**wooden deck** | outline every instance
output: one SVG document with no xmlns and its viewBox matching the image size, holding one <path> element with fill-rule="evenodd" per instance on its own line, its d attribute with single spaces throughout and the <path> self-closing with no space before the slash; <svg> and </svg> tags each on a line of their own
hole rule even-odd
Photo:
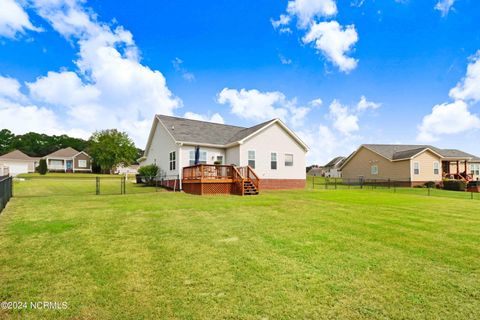
<svg viewBox="0 0 480 320">
<path fill-rule="evenodd" d="M 224 194 L 245 195 L 255 195 L 259 193 L 259 178 L 251 167 L 238 167 L 231 165 L 216 165 L 200 164 L 183 168 L 182 183 L 183 192 L 200 195 L 220 195 Z"/>
</svg>

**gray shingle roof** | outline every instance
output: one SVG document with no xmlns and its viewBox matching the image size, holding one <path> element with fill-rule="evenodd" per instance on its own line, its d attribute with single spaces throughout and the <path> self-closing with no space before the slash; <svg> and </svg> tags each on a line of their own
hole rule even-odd
<svg viewBox="0 0 480 320">
<path fill-rule="evenodd" d="M 66 148 L 60 149 L 46 156 L 46 157 L 51 158 L 57 157 L 60 158 L 70 158 L 78 154 L 80 152 L 70 147 L 68 147 Z"/>
<path fill-rule="evenodd" d="M 345 157 L 341 156 L 337 157 L 336 157 L 329 162 L 324 166 L 324 168 L 331 167 L 340 166 L 341 164 L 345 159 Z"/>
<path fill-rule="evenodd" d="M 471 154 L 455 149 L 442 149 L 429 145 L 408 145 L 386 144 L 364 144 L 365 147 L 381 155 L 390 160 L 398 160 L 411 158 L 411 157 L 428 148 L 446 158 L 470 158 L 474 159 L 479 158 Z"/>
<path fill-rule="evenodd" d="M 0 155 L 0 159 L 19 160 L 36 160 L 40 158 L 35 157 L 31 157 L 27 155 L 19 150 L 15 150 L 13 151 L 8 153 L 1 156 Z"/>
<path fill-rule="evenodd" d="M 156 115 L 158 117 L 172 135 L 176 141 L 192 142 L 193 143 L 219 145 L 224 145 L 241 140 L 253 133 L 274 120 L 270 120 L 252 127 L 248 128 L 202 121 L 181 118 L 162 115 Z"/>
</svg>

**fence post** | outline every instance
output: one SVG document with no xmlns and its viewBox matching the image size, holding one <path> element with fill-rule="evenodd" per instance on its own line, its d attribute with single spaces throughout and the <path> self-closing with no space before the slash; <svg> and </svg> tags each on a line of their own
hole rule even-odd
<svg viewBox="0 0 480 320">
<path fill-rule="evenodd" d="M 97 175 L 96 180 L 96 195 L 100 195 L 100 179 Z"/>
<path fill-rule="evenodd" d="M 396 182 L 394 182 L 393 185 L 394 189 L 394 193 L 396 193 Z"/>
<path fill-rule="evenodd" d="M 328 178 L 325 178 L 325 189 L 328 189 Z"/>
<path fill-rule="evenodd" d="M 428 191 L 428 196 L 432 195 L 430 193 L 430 186 L 428 183 L 427 187 Z"/>
<path fill-rule="evenodd" d="M 337 179 L 336 177 L 334 181 L 335 183 L 335 189 L 337 189 Z"/>
<path fill-rule="evenodd" d="M 388 180 L 388 189 L 392 188 L 391 187 L 390 183 L 391 185 L 390 177 Z"/>
<path fill-rule="evenodd" d="M 473 201 L 474 197 L 474 194 L 472 190 L 471 194 L 471 198 Z"/>
</svg>

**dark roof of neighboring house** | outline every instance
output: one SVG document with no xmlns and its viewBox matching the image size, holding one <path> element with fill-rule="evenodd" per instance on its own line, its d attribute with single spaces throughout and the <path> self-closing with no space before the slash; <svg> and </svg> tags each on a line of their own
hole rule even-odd
<svg viewBox="0 0 480 320">
<path fill-rule="evenodd" d="M 78 154 L 80 152 L 73 148 L 69 147 L 61 149 L 60 149 L 44 157 L 53 158 L 57 157 L 60 158 L 70 158 Z"/>
<path fill-rule="evenodd" d="M 19 150 L 15 150 L 13 151 L 8 153 L 1 156 L 0 155 L 0 159 L 19 160 L 31 160 L 31 161 L 39 159 L 40 158 L 35 157 L 31 157 L 24 153 Z"/>
<path fill-rule="evenodd" d="M 329 162 L 323 167 L 325 168 L 330 167 L 334 167 L 341 164 L 345 159 L 345 157 L 341 156 L 337 157 L 336 157 Z"/>
<path fill-rule="evenodd" d="M 274 120 L 274 119 L 268 121 L 249 128 L 215 123 L 181 118 L 162 115 L 156 115 L 158 117 L 176 141 L 192 142 L 197 143 L 202 143 L 216 145 L 226 145 L 233 142 L 240 141 Z"/>
<path fill-rule="evenodd" d="M 363 146 L 377 153 L 390 160 L 397 160 L 408 159 L 412 157 L 426 149 L 429 149 L 445 158 L 469 158 L 474 159 L 479 158 L 471 154 L 455 149 L 442 149 L 429 145 L 410 145 L 388 144 L 364 144 Z"/>
</svg>

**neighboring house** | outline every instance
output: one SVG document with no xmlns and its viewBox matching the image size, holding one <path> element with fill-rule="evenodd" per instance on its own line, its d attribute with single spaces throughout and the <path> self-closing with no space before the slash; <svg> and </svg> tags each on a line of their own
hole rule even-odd
<svg viewBox="0 0 480 320">
<path fill-rule="evenodd" d="M 338 178 L 342 177 L 341 173 L 340 168 L 346 158 L 341 156 L 337 157 L 336 157 L 329 162 L 323 167 L 324 169 L 324 175 L 325 177 Z"/>
<path fill-rule="evenodd" d="M 47 167 L 50 172 L 92 172 L 92 163 L 91 158 L 88 154 L 83 151 L 78 151 L 70 147 L 58 150 L 44 157 L 47 163 Z"/>
<path fill-rule="evenodd" d="M 6 166 L 2 164 L 0 164 L 0 177 L 9 176 L 9 171 L 8 166 Z"/>
<path fill-rule="evenodd" d="M 428 145 L 396 145 L 374 144 L 366 144 L 361 146 L 344 161 L 341 167 L 342 175 L 345 182 L 349 182 L 364 180 L 388 180 L 397 181 L 409 186 L 421 185 L 431 181 L 439 183 L 445 178 L 469 180 L 475 180 L 480 178 L 480 159 L 475 156 L 459 150 L 453 149 L 441 149 Z"/>
<path fill-rule="evenodd" d="M 324 176 L 325 172 L 323 167 L 319 167 L 315 166 L 313 168 L 312 166 L 308 172 L 307 171 L 307 176 Z"/>
<path fill-rule="evenodd" d="M 291 131 L 280 119 L 274 119 L 249 128 L 186 119 L 161 115 L 156 115 L 154 120 L 145 150 L 145 155 L 141 159 L 141 165 L 155 164 L 159 166 L 164 178 L 172 183 L 176 183 L 187 192 L 203 194 L 201 187 L 197 185 L 195 191 L 191 191 L 192 186 L 185 187 L 186 181 L 191 183 L 198 169 L 186 169 L 195 165 L 196 152 L 195 148 L 199 146 L 199 164 L 212 165 L 216 163 L 224 164 L 222 173 L 218 173 L 220 166 L 202 166 L 204 172 L 197 179 L 215 176 L 219 182 L 224 180 L 228 182 L 237 171 L 245 178 L 247 171 L 242 171 L 237 168 L 250 166 L 249 177 L 261 189 L 275 189 L 304 188 L 306 179 L 305 167 L 305 156 L 308 148 L 293 131 Z M 226 185 L 217 185 L 218 189 L 222 189 L 224 193 L 233 193 L 234 186 Z M 217 170 L 215 174 L 207 171 Z M 184 171 L 188 176 L 184 177 Z"/>
<path fill-rule="evenodd" d="M 115 174 L 121 174 L 123 175 L 128 174 L 138 174 L 138 171 L 139 165 L 130 165 L 128 166 L 120 165 L 116 167 L 114 171 Z"/>
<path fill-rule="evenodd" d="M 6 167 L 12 177 L 23 173 L 30 173 L 35 172 L 35 169 L 38 165 L 39 158 L 29 156 L 19 150 L 15 150 L 11 152 L 0 156 L 0 166 Z M 1 170 L 5 171 L 6 169 Z"/>
</svg>

